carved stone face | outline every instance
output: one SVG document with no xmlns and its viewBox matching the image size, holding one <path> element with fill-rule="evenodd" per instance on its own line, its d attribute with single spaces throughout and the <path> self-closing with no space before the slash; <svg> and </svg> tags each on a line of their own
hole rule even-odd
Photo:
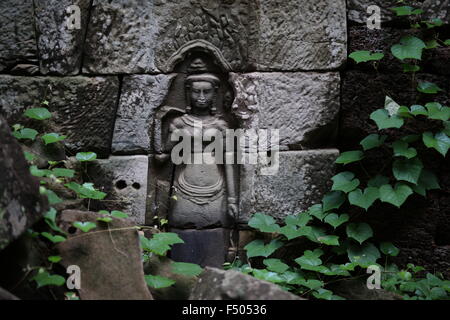
<svg viewBox="0 0 450 320">
<path fill-rule="evenodd" d="M 215 89 L 213 85 L 209 82 L 205 81 L 198 81 L 192 83 L 191 90 L 191 103 L 194 108 L 202 110 L 206 109 L 211 107 L 214 99 L 215 93 Z"/>
</svg>

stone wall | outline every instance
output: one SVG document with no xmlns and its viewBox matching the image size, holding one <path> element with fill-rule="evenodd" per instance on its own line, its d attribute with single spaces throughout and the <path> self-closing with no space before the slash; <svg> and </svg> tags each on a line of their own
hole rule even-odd
<svg viewBox="0 0 450 320">
<path fill-rule="evenodd" d="M 47 99 L 54 116 L 51 127 L 67 136 L 69 156 L 81 151 L 96 151 L 100 159 L 89 168 L 89 175 L 97 185 L 110 193 L 108 200 L 121 201 L 124 210 L 129 210 L 137 223 L 152 225 L 155 215 L 162 216 L 157 200 L 170 195 L 170 183 L 157 180 L 162 173 L 154 163 L 155 148 L 152 125 L 157 109 L 166 102 L 166 97 L 177 76 L 175 68 L 186 55 L 186 50 L 202 44 L 226 67 L 224 71 L 234 92 L 231 112 L 239 121 L 240 127 L 248 129 L 280 129 L 280 170 L 278 175 L 262 176 L 257 166 L 242 166 L 240 178 L 240 225 L 243 229 L 252 213 L 263 212 L 279 219 L 306 209 L 330 188 L 329 179 L 335 170 L 334 161 L 340 151 L 354 149 L 362 137 L 376 129 L 368 121 L 369 113 L 383 105 L 386 92 L 407 104 L 415 98 L 389 59 L 379 66 L 379 73 L 347 62 L 348 52 L 364 49 L 373 50 L 384 48 L 398 40 L 404 22 L 398 21 L 387 11 L 383 10 L 384 29 L 370 32 L 364 25 L 367 4 L 376 4 L 387 8 L 385 1 L 339 0 L 213 0 L 111 0 L 3 0 L 0 4 L 0 111 L 11 125 L 21 120 L 20 112 Z M 443 192 L 433 193 L 427 204 L 418 198 L 413 211 L 391 217 L 388 207 L 378 216 L 368 216 L 383 236 L 394 240 L 402 248 L 402 261 L 415 261 L 441 271 L 448 267 L 450 251 L 449 231 L 448 168 L 442 163 L 432 162 L 442 173 Z M 433 80 L 447 91 L 437 98 L 448 103 L 450 52 L 441 48 L 426 62 L 427 67 L 418 77 Z M 438 1 L 425 13 L 430 16 L 437 13 L 448 23 L 449 16 L 448 1 Z M 80 29 L 72 19 L 77 7 L 80 13 Z M 68 21 L 75 23 L 72 28 L 68 28 Z M 98 203 L 98 208 L 109 207 Z"/>
</svg>

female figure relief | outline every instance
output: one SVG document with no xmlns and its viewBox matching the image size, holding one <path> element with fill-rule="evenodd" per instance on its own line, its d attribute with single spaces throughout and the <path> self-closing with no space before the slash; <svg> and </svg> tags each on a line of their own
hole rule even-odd
<svg viewBox="0 0 450 320">
<path fill-rule="evenodd" d="M 168 220 L 171 227 L 179 229 L 203 229 L 222 228 L 231 229 L 238 214 L 235 165 L 226 162 L 225 141 L 226 130 L 231 129 L 226 120 L 217 114 L 217 95 L 220 85 L 220 79 L 211 73 L 198 73 L 187 76 L 184 87 L 187 105 L 185 114 L 169 120 L 169 141 L 166 142 L 164 150 L 166 154 L 178 155 L 181 149 L 183 162 L 175 166 Z M 182 135 L 183 139 L 189 138 L 194 143 L 193 148 L 182 148 L 184 144 L 178 140 Z M 211 148 L 212 142 L 221 149 Z M 232 149 L 230 153 L 235 153 Z"/>
</svg>

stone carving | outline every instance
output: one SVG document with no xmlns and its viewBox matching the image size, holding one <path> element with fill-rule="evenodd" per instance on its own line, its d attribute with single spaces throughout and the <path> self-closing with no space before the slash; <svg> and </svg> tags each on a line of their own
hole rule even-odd
<svg viewBox="0 0 450 320">
<path fill-rule="evenodd" d="M 53 113 L 53 117 L 48 122 L 48 129 L 66 136 L 65 145 L 72 154 L 81 151 L 91 151 L 96 152 L 101 156 L 105 156 L 110 153 L 112 135 L 119 91 L 119 82 L 117 77 L 84 77 L 80 76 L 72 77 L 17 77 L 6 75 L 0 75 L 0 107 L 0 114 L 4 115 L 9 123 L 13 124 L 24 121 L 22 115 L 24 110 L 29 107 L 38 107 L 45 100 L 49 101 L 49 110 Z"/>
<path fill-rule="evenodd" d="M 42 74 L 50 74 L 75 75 L 79 73 L 81 68 L 82 51 L 84 39 L 88 23 L 90 5 L 91 0 L 35 0 L 35 16 L 39 53 L 40 70 Z M 73 13 L 67 10 L 72 5 L 76 5 L 80 10 L 80 28 L 68 29 L 68 23 Z"/>
</svg>

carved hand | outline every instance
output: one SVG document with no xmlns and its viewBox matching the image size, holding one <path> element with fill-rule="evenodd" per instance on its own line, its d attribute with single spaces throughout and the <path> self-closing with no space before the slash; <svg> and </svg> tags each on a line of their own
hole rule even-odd
<svg viewBox="0 0 450 320">
<path fill-rule="evenodd" d="M 231 203 L 229 204 L 228 205 L 228 212 L 229 216 L 233 218 L 234 219 L 236 219 L 238 215 L 238 208 L 237 204 Z"/>
</svg>

